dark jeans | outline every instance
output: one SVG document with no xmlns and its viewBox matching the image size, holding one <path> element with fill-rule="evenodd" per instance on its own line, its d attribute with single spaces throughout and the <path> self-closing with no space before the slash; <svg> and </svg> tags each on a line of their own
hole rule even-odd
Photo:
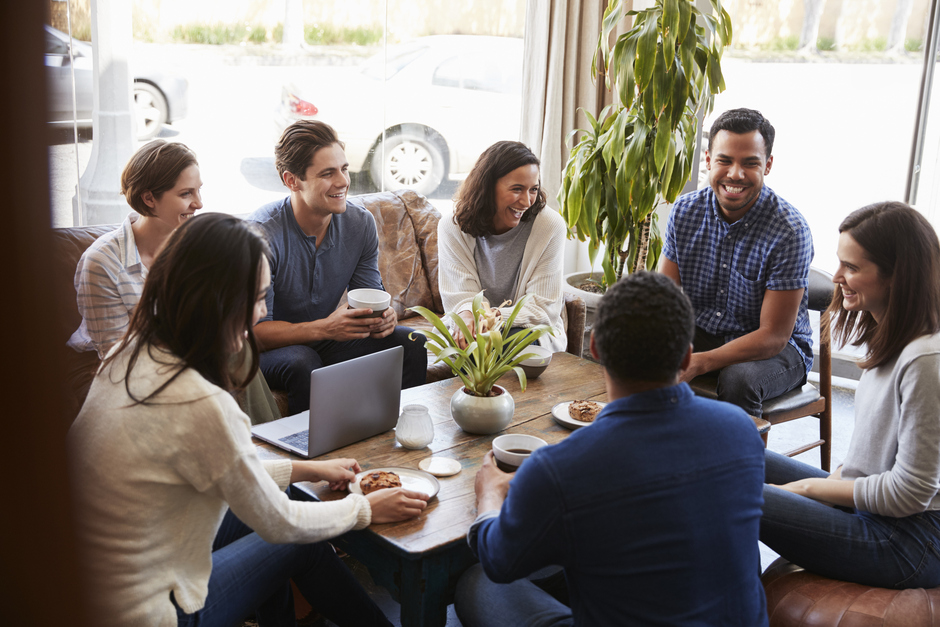
<svg viewBox="0 0 940 627">
<path fill-rule="evenodd" d="M 543 569 L 526 578 L 520 579 L 507 584 L 497 584 L 488 579 L 480 564 L 476 564 L 466 571 L 459 579 L 455 595 L 455 610 L 463 627 L 492 627 L 496 625 L 511 625 L 515 627 L 569 627 L 574 624 L 563 570 L 557 567 Z"/>
<path fill-rule="evenodd" d="M 718 372 L 718 399 L 739 406 L 752 416 L 758 417 L 762 415 L 762 401 L 774 398 L 803 385 L 806 381 L 805 363 L 801 354 L 793 345 L 788 344 L 777 356 L 764 360 L 745 362 L 725 367 Z M 695 353 L 712 350 L 721 346 L 725 343 L 723 339 L 708 333 L 696 326 L 693 345 Z"/>
<path fill-rule="evenodd" d="M 424 336 L 415 332 L 413 340 L 408 337 L 414 330 L 409 327 L 397 326 L 390 336 L 379 339 L 369 338 L 342 342 L 329 340 L 312 343 L 288 346 L 264 352 L 260 355 L 260 367 L 269 385 L 276 389 L 286 389 L 288 393 L 288 415 L 293 415 L 309 409 L 310 393 L 310 374 L 313 370 L 397 346 L 404 346 L 402 389 L 423 385 L 426 381 L 427 365 L 427 354 Z"/>
<path fill-rule="evenodd" d="M 776 487 L 803 478 L 828 476 L 827 472 L 768 450 L 765 454 L 765 481 L 771 485 L 764 485 L 760 540 L 786 559 L 806 569 L 830 578 L 885 588 L 926 588 L 940 586 L 940 512 L 929 512 L 898 518 L 877 515 L 862 511 L 830 506 Z"/>
<path fill-rule="evenodd" d="M 391 624 L 339 558 L 327 542 L 308 544 L 268 544 L 228 510 L 213 545 L 212 566 L 205 606 L 195 614 L 186 614 L 177 606 L 178 626 L 204 627 L 237 625 L 253 611 L 261 627 L 293 627 L 296 623 L 290 579 L 294 580 L 302 594 L 316 610 L 341 627 L 373 625 L 387 627 Z"/>
</svg>

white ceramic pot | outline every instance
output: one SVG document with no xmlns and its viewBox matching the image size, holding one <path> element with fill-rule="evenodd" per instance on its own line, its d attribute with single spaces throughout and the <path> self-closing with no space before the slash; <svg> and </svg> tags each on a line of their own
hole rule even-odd
<svg viewBox="0 0 940 627">
<path fill-rule="evenodd" d="M 455 392 L 451 399 L 451 411 L 454 421 L 466 432 L 476 434 L 490 434 L 498 432 L 507 427 L 510 423 L 514 414 L 514 401 L 511 395 L 501 386 L 494 386 L 492 390 L 500 390 L 500 395 L 489 397 L 478 397 L 468 393 L 462 387 Z"/>
<path fill-rule="evenodd" d="M 574 286 L 583 282 L 585 279 L 592 278 L 600 282 L 603 278 L 603 274 L 598 272 L 577 272 L 565 275 L 564 280 L 563 288 L 566 293 L 575 294 L 583 299 L 589 312 L 595 311 L 597 306 L 603 294 L 584 291 Z"/>
</svg>

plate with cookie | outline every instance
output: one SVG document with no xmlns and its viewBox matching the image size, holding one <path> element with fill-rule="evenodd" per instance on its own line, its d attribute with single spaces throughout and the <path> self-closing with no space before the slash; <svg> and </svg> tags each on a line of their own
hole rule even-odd
<svg viewBox="0 0 940 627">
<path fill-rule="evenodd" d="M 602 410 L 606 403 L 583 400 L 576 400 L 574 401 L 568 401 L 556 404 L 552 409 L 552 416 L 557 423 L 569 429 L 577 429 L 592 424 L 598 413 Z"/>
<path fill-rule="evenodd" d="M 357 474 L 355 480 L 349 484 L 350 492 L 364 495 L 381 489 L 399 487 L 426 494 L 433 498 L 440 490 L 440 483 L 434 476 L 421 470 L 396 467 L 387 467 L 366 470 Z"/>
</svg>

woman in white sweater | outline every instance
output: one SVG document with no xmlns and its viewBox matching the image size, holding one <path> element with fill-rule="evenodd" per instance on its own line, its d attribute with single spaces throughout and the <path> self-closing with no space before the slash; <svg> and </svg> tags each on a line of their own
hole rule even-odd
<svg viewBox="0 0 940 627">
<path fill-rule="evenodd" d="M 498 307 L 506 301 L 516 302 L 526 294 L 531 296 L 513 323 L 515 330 L 545 324 L 553 327 L 553 335 L 543 335 L 538 341 L 554 352 L 565 351 L 566 343 L 562 274 L 564 244 L 567 230 L 564 221 L 558 213 L 546 206 L 546 195 L 540 184 L 539 160 L 523 143 L 503 141 L 491 146 L 483 153 L 458 191 L 453 219 L 441 219 L 438 228 L 439 256 L 439 285 L 445 311 L 458 313 L 464 320 L 470 331 L 474 333 L 474 323 L 470 308 L 473 297 L 482 290 L 490 305 Z M 503 316 L 507 318 L 513 307 L 509 305 L 500 309 Z M 457 331 L 459 343 L 466 342 Z"/>
<path fill-rule="evenodd" d="M 884 202 L 865 207 L 850 214 L 840 226 L 835 294 L 830 309 L 835 339 L 867 348 L 855 400 L 856 421 L 847 457 L 832 475 L 769 451 L 766 455 L 766 482 L 760 540 L 791 562 L 828 577 L 886 588 L 926 588 L 940 585 L 940 389 L 940 241 L 925 217 L 901 202 Z"/>
<path fill-rule="evenodd" d="M 290 482 L 328 480 L 334 489 L 344 489 L 360 467 L 352 458 L 326 461 L 261 461 L 251 440 L 249 418 L 241 412 L 229 391 L 244 386 L 258 369 L 257 353 L 244 379 L 230 369 L 230 359 L 246 343 L 256 348 L 252 327 L 263 314 L 270 278 L 265 241 L 249 224 L 228 215 L 210 214 L 189 219 L 171 235 L 162 253 L 155 258 L 126 335 L 106 359 L 69 434 L 71 474 L 79 508 L 79 531 L 88 574 L 88 588 L 99 625 L 233 625 L 253 610 L 262 626 L 294 624 L 289 581 L 292 577 L 306 598 L 323 614 L 339 625 L 385 625 L 389 623 L 324 540 L 371 523 L 413 518 L 426 507 L 426 496 L 396 488 L 325 503 L 290 501 L 283 491 Z"/>
</svg>

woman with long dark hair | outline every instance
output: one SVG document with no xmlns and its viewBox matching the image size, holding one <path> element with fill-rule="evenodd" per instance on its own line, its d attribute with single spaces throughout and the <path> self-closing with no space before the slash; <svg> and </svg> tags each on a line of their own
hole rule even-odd
<svg viewBox="0 0 940 627">
<path fill-rule="evenodd" d="M 567 343 L 565 331 L 562 268 L 566 226 L 560 215 L 550 208 L 546 210 L 546 195 L 540 184 L 539 160 L 523 143 L 511 141 L 501 141 L 489 147 L 480 157 L 456 195 L 453 219 L 442 219 L 438 225 L 439 247 L 439 285 L 445 311 L 457 313 L 464 319 L 471 333 L 475 331 L 470 306 L 475 295 L 482 291 L 490 305 L 498 307 L 506 301 L 516 302 L 527 294 L 531 296 L 513 323 L 514 328 L 522 329 L 546 323 L 554 329 L 554 335 L 543 335 L 538 341 L 554 352 L 564 351 Z M 512 309 L 511 305 L 500 308 L 502 316 L 508 316 Z M 467 342 L 458 332 L 458 342 Z"/>
<path fill-rule="evenodd" d="M 190 218 L 174 232 L 154 261 L 125 336 L 105 360 L 69 433 L 69 451 L 92 604 L 102 625 L 232 625 L 253 610 L 262 625 L 293 624 L 290 578 L 313 606 L 338 625 L 389 625 L 386 619 L 324 540 L 370 524 L 412 518 L 426 508 L 426 497 L 400 488 L 325 503 L 291 501 L 283 491 L 290 482 L 327 480 L 334 489 L 344 489 L 360 467 L 353 458 L 324 461 L 260 460 L 252 443 L 248 416 L 241 412 L 230 392 L 244 386 L 258 369 L 257 352 L 245 378 L 233 373 L 230 360 L 246 343 L 255 348 L 252 327 L 265 312 L 265 297 L 271 285 L 266 243 L 250 224 L 221 213 Z"/>
<path fill-rule="evenodd" d="M 832 578 L 888 588 L 934 587 L 940 584 L 940 372 L 940 240 L 924 216 L 901 202 L 882 202 L 853 211 L 840 225 L 835 295 L 829 308 L 835 340 L 867 348 L 855 399 L 855 425 L 845 462 L 831 474 L 771 452 L 766 453 L 765 503 L 761 525 L 761 540 L 783 557 L 807 569 Z"/>
</svg>

